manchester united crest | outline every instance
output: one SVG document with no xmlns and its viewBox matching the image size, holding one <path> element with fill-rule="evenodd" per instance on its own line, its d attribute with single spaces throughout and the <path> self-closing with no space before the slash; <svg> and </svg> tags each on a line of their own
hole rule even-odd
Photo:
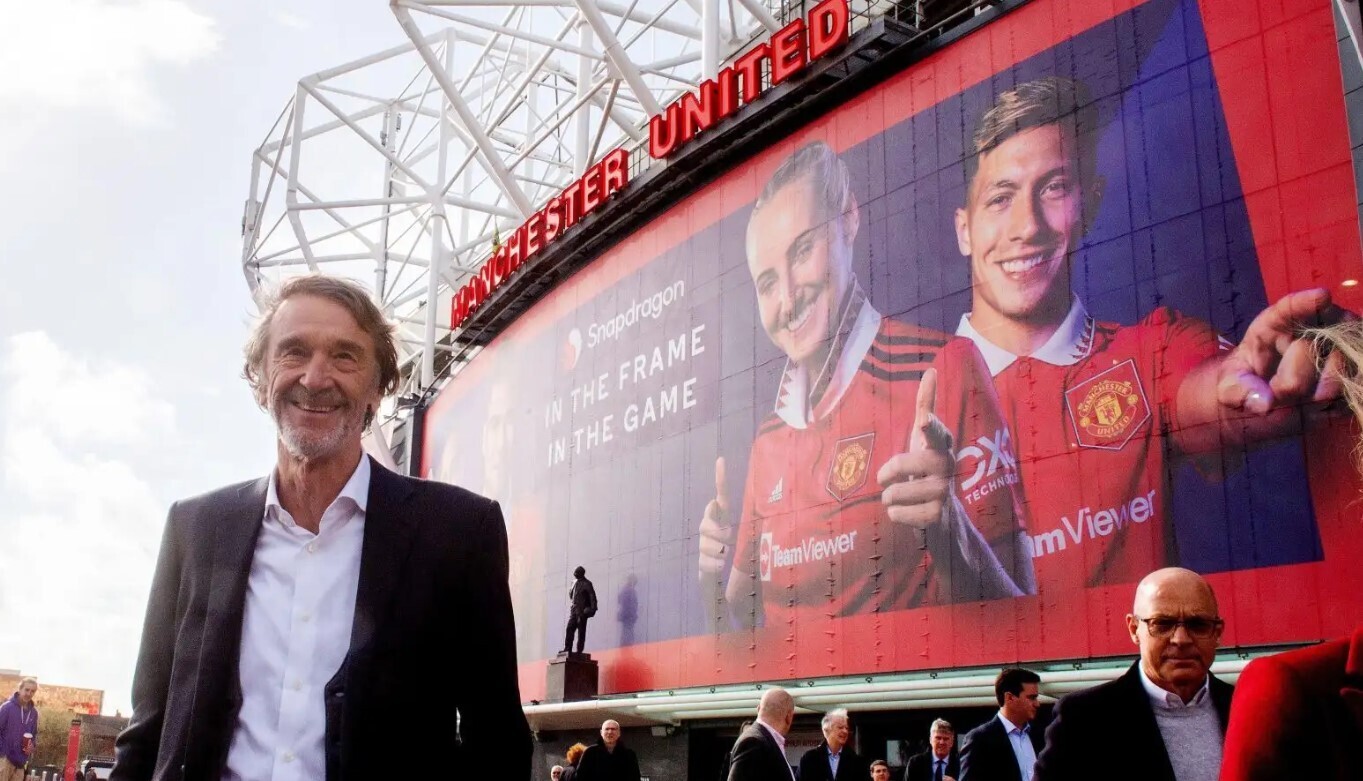
<svg viewBox="0 0 1363 781">
<path fill-rule="evenodd" d="M 1066 390 L 1067 404 L 1078 442 L 1081 446 L 1119 451 L 1149 419 L 1151 414 L 1148 402 L 1133 360 L 1127 360 Z"/>
<path fill-rule="evenodd" d="M 866 480 L 873 448 L 875 434 L 873 432 L 838 441 L 834 448 L 827 485 L 828 492 L 841 502 L 863 485 Z"/>
</svg>

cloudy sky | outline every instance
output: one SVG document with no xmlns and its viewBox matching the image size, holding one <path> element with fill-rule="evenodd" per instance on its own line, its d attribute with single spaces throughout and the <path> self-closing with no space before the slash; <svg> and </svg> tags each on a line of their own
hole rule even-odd
<svg viewBox="0 0 1363 781">
<path fill-rule="evenodd" d="M 253 310 L 240 268 L 239 221 L 248 186 L 250 152 L 261 142 L 301 76 L 405 41 L 385 0 L 48 0 L 0 4 L 0 417 L 0 668 L 18 669 L 52 683 L 105 689 L 105 711 L 129 710 L 129 686 L 151 572 L 167 508 L 173 499 L 264 473 L 274 458 L 271 429 L 239 378 L 241 344 Z"/>
</svg>

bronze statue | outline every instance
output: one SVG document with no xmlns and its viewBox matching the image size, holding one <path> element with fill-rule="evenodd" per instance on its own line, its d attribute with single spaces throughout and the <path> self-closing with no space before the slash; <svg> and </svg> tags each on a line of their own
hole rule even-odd
<svg viewBox="0 0 1363 781">
<path fill-rule="evenodd" d="M 598 606 L 596 594 L 592 582 L 585 577 L 585 568 L 579 565 L 573 572 L 575 580 L 569 591 L 570 609 L 566 632 L 564 647 L 560 654 L 569 654 L 571 649 L 574 633 L 577 633 L 576 653 L 582 654 L 585 643 L 587 620 L 597 613 Z"/>
</svg>

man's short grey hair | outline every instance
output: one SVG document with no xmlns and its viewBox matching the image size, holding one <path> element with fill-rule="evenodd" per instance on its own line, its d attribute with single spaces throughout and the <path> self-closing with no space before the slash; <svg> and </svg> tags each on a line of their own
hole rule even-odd
<svg viewBox="0 0 1363 781">
<path fill-rule="evenodd" d="M 835 720 L 840 718 L 844 720 L 848 720 L 849 716 L 848 712 L 846 708 L 839 708 L 829 711 L 821 718 L 821 729 L 826 730 L 832 725 Z"/>
<path fill-rule="evenodd" d="M 38 686 L 38 682 L 36 678 L 31 676 L 27 676 L 22 678 L 19 684 L 20 689 L 27 684 L 31 684 L 36 687 Z"/>
<path fill-rule="evenodd" d="M 932 722 L 930 729 L 930 734 L 940 731 L 955 735 L 955 731 L 952 725 L 944 719 L 938 718 Z"/>
</svg>

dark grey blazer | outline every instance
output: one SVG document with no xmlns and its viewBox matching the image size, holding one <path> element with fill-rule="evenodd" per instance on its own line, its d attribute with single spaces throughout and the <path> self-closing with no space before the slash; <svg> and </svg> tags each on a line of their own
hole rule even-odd
<svg viewBox="0 0 1363 781">
<path fill-rule="evenodd" d="M 1147 693 L 1142 684 L 1137 661 L 1120 678 L 1061 698 L 1054 708 L 1052 722 L 1046 731 L 1046 747 L 1038 756 L 1034 781 L 1076 781 L 1100 776 L 1108 781 L 1175 781 L 1174 772 Z M 1234 690 L 1232 685 L 1211 676 L 1209 691 L 1224 736 Z"/>
<path fill-rule="evenodd" d="M 790 781 L 793 777 L 790 766 L 783 752 L 769 733 L 756 722 L 748 726 L 741 732 L 730 753 L 727 781 Z"/>
<path fill-rule="evenodd" d="M 423 774 L 429 769 L 429 758 L 410 756 L 411 768 L 403 768 L 405 753 L 393 751 L 396 737 L 415 746 L 439 746 L 450 779 L 530 778 L 531 737 L 520 703 L 504 521 L 498 504 L 457 487 L 400 476 L 372 462 L 351 647 L 339 671 L 326 686 L 326 781 Z M 132 691 L 133 717 L 117 741 L 112 781 L 220 779 L 241 703 L 238 667 L 247 580 L 263 516 L 267 479 L 258 479 L 176 503 L 170 510 L 151 590 Z"/>
</svg>

